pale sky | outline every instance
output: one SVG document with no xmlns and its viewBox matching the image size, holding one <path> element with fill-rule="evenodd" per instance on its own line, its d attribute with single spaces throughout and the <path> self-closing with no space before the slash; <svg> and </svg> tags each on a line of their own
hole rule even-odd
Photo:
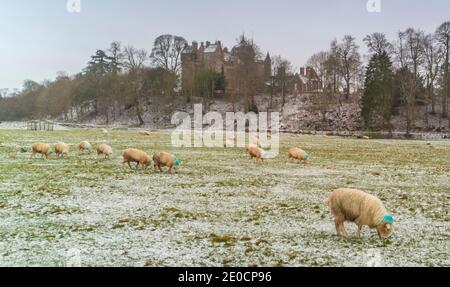
<svg viewBox="0 0 450 287">
<path fill-rule="evenodd" d="M 381 13 L 369 13 L 366 8 L 367 0 L 219 0 L 81 0 L 81 13 L 69 13 L 66 8 L 67 0 L 0 0 L 0 88 L 20 88 L 25 78 L 41 82 L 46 79 L 54 79 L 58 71 L 74 74 L 82 70 L 96 49 L 106 49 L 112 41 L 118 41 L 151 51 L 153 40 L 159 35 L 168 33 L 182 36 L 188 40 L 207 41 L 221 40 L 226 46 L 231 47 L 235 44 L 235 39 L 242 33 L 252 36 L 263 52 L 268 51 L 272 54 L 278 54 L 288 59 L 297 67 L 304 65 L 310 55 L 316 52 L 328 49 L 330 41 L 336 38 L 341 38 L 346 34 L 354 35 L 360 43 L 365 35 L 374 32 L 383 32 L 393 39 L 397 31 L 410 27 L 419 28 L 429 33 L 433 32 L 442 22 L 450 20 L 450 0 L 381 0 Z"/>
</svg>

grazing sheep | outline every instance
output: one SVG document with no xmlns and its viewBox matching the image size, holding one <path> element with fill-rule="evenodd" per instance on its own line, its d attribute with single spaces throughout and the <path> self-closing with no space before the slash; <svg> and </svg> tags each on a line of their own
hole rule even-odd
<svg viewBox="0 0 450 287">
<path fill-rule="evenodd" d="M 369 140 L 371 138 L 369 136 L 361 135 L 359 135 L 355 136 L 359 139 Z"/>
<path fill-rule="evenodd" d="M 268 156 L 268 153 L 262 149 L 257 146 L 253 144 L 248 144 L 245 149 L 248 154 L 249 154 L 251 159 L 261 160 L 262 163 Z"/>
<path fill-rule="evenodd" d="M 289 160 L 293 160 L 292 159 L 301 161 L 305 162 L 310 158 L 311 154 L 301 149 L 297 148 L 290 148 L 288 152 L 288 156 Z"/>
<path fill-rule="evenodd" d="M 150 136 L 151 135 L 151 131 L 149 130 L 143 130 L 138 133 L 145 136 Z"/>
<path fill-rule="evenodd" d="M 123 154 L 123 164 L 127 163 L 131 170 L 131 168 L 132 168 L 130 163 L 133 162 L 137 163 L 136 168 L 136 170 L 140 164 L 145 170 L 151 163 L 151 159 L 149 155 L 145 152 L 141 150 L 130 148 L 132 149 L 127 149 L 123 151 L 122 156 Z"/>
<path fill-rule="evenodd" d="M 361 238 L 362 227 L 365 225 L 372 229 L 376 229 L 380 239 L 383 240 L 389 237 L 393 231 L 393 225 L 394 219 L 392 215 L 388 213 L 383 204 L 378 198 L 359 190 L 343 188 L 334 191 L 325 201 L 329 206 L 335 218 L 335 223 L 337 234 L 345 237 L 349 237 L 344 225 L 345 221 L 355 222 L 358 226 L 358 237 Z"/>
<path fill-rule="evenodd" d="M 237 139 L 236 136 L 234 136 L 226 138 L 224 145 L 224 147 L 234 147 L 236 143 Z"/>
<path fill-rule="evenodd" d="M 181 164 L 181 162 L 175 155 L 165 152 L 156 152 L 153 157 L 154 167 L 156 169 L 158 168 L 161 173 L 162 171 L 162 167 L 165 167 L 164 166 L 169 168 L 168 172 L 172 174 L 172 170 L 174 167 L 176 171 Z"/>
<path fill-rule="evenodd" d="M 97 148 L 97 156 L 104 155 L 106 159 L 111 159 L 111 158 L 113 154 L 113 149 L 108 145 L 104 144 L 100 144 Z"/>
<path fill-rule="evenodd" d="M 55 152 L 57 156 L 57 157 L 61 158 L 65 155 L 67 156 L 69 152 L 69 146 L 66 144 L 62 142 L 60 142 L 55 145 Z"/>
<path fill-rule="evenodd" d="M 104 128 L 102 128 L 100 129 L 103 134 L 103 135 L 108 136 L 109 134 L 108 130 Z"/>
<path fill-rule="evenodd" d="M 90 154 L 92 153 L 92 145 L 87 141 L 84 141 L 80 142 L 78 147 L 79 151 L 83 152 L 86 151 L 87 151 L 89 155 Z"/>
<path fill-rule="evenodd" d="M 32 153 L 31 158 L 34 158 L 36 154 L 41 154 L 42 156 L 43 157 L 48 158 L 50 154 L 54 153 L 51 150 L 51 149 L 50 145 L 45 143 L 39 142 L 32 144 Z"/>
</svg>

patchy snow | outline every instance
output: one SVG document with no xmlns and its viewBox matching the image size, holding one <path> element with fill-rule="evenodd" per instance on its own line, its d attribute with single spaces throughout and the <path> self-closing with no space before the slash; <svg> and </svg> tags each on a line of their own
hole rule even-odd
<svg viewBox="0 0 450 287">
<path fill-rule="evenodd" d="M 0 132 L 0 182 L 0 266 L 65 266 L 80 262 L 82 266 L 333 266 L 365 266 L 372 263 L 384 266 L 450 266 L 449 168 L 450 142 L 436 141 L 430 146 L 420 141 L 366 141 L 331 137 L 282 135 L 280 157 L 261 164 L 249 160 L 242 149 L 175 149 L 170 144 L 170 134 L 161 132 L 144 137 L 133 131 L 111 131 L 108 138 L 93 130 L 74 130 L 51 133 L 35 133 L 5 130 Z M 351 239 L 336 237 L 332 218 L 323 201 L 333 189 L 339 187 L 360 188 L 379 196 L 396 217 L 394 236 L 386 242 L 379 241 L 374 230 L 365 229 L 363 241 L 356 239 L 356 226 L 347 224 Z M 53 143 L 62 140 L 74 147 L 81 139 L 109 143 L 115 150 L 115 157 L 110 161 L 87 156 L 81 157 L 73 150 L 66 159 L 29 159 L 29 152 L 20 152 L 37 139 Z M 131 146 L 143 149 L 151 153 L 160 149 L 176 153 L 183 163 L 178 174 L 157 173 L 152 170 L 131 170 L 121 165 L 120 150 Z M 289 163 L 286 158 L 287 148 L 297 146 L 312 152 L 313 156 L 308 164 Z"/>
<path fill-rule="evenodd" d="M 0 130 L 27 130 L 27 122 L 0 122 Z M 54 130 L 56 131 L 60 131 L 67 130 L 67 128 L 57 124 L 54 125 Z"/>
</svg>

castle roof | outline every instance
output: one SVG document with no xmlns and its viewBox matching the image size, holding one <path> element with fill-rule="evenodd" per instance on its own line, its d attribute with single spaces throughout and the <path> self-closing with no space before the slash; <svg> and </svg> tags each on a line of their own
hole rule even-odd
<svg viewBox="0 0 450 287">
<path fill-rule="evenodd" d="M 219 47 L 219 45 L 217 44 L 211 44 L 205 48 L 204 53 L 212 53 L 216 52 Z"/>
</svg>

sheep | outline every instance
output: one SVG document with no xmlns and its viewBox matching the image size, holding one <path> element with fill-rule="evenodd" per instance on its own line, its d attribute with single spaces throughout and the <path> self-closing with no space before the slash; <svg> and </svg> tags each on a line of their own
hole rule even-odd
<svg viewBox="0 0 450 287">
<path fill-rule="evenodd" d="M 53 153 L 53 151 L 51 151 L 51 149 L 50 145 L 45 143 L 39 142 L 32 144 L 32 153 L 31 158 L 34 158 L 36 154 L 40 154 L 47 159 L 48 159 L 49 155 Z"/>
<path fill-rule="evenodd" d="M 361 232 L 364 225 L 368 226 L 372 229 L 376 229 L 379 237 L 382 241 L 386 239 L 393 233 L 393 227 L 394 217 L 388 213 L 383 204 L 378 198 L 359 190 L 343 188 L 334 191 L 324 202 L 330 207 L 331 211 L 335 218 L 335 226 L 338 235 L 348 237 L 344 222 L 347 221 L 356 223 L 358 227 L 358 237 L 361 238 Z"/>
<path fill-rule="evenodd" d="M 105 159 L 111 159 L 111 158 L 113 154 L 113 150 L 109 145 L 105 144 L 100 144 L 97 148 L 97 156 L 104 155 L 105 157 Z"/>
<path fill-rule="evenodd" d="M 249 154 L 251 159 L 261 160 L 262 163 L 268 156 L 268 153 L 262 149 L 257 146 L 253 144 L 248 144 L 245 149 L 248 154 Z"/>
<path fill-rule="evenodd" d="M 60 142 L 55 145 L 55 152 L 57 156 L 57 157 L 61 158 L 65 156 L 63 155 L 68 155 L 69 151 L 69 146 L 66 144 L 62 142 Z"/>
<path fill-rule="evenodd" d="M 305 162 L 310 158 L 311 154 L 301 149 L 297 148 L 290 148 L 288 152 L 288 159 L 291 160 L 293 159 L 296 160 Z"/>
<path fill-rule="evenodd" d="M 227 147 L 234 147 L 236 143 L 237 139 L 236 136 L 234 136 L 226 138 L 224 145 L 225 149 Z"/>
<path fill-rule="evenodd" d="M 172 174 L 172 170 L 174 167 L 176 171 L 177 170 L 181 164 L 181 162 L 175 155 L 165 152 L 158 152 L 153 155 L 154 168 L 156 169 L 154 170 L 159 169 L 160 172 L 162 172 L 162 167 L 165 167 L 164 166 L 169 168 L 168 172 Z"/>
<path fill-rule="evenodd" d="M 103 134 L 104 136 L 108 136 L 109 134 L 108 130 L 104 128 L 101 128 L 100 130 Z"/>
<path fill-rule="evenodd" d="M 151 159 L 149 155 L 145 152 L 141 150 L 137 149 L 129 148 L 131 149 L 127 149 L 122 152 L 123 158 L 123 164 L 127 163 L 131 170 L 131 168 L 132 168 L 130 163 L 133 162 L 137 163 L 136 168 L 136 169 L 141 165 L 145 170 L 151 163 Z"/>
<path fill-rule="evenodd" d="M 150 136 L 151 135 L 151 131 L 149 130 L 143 130 L 138 133 L 145 136 Z"/>
<path fill-rule="evenodd" d="M 78 149 L 80 152 L 87 151 L 89 155 L 90 154 L 92 153 L 92 145 L 87 141 L 83 141 L 79 143 Z"/>
</svg>

